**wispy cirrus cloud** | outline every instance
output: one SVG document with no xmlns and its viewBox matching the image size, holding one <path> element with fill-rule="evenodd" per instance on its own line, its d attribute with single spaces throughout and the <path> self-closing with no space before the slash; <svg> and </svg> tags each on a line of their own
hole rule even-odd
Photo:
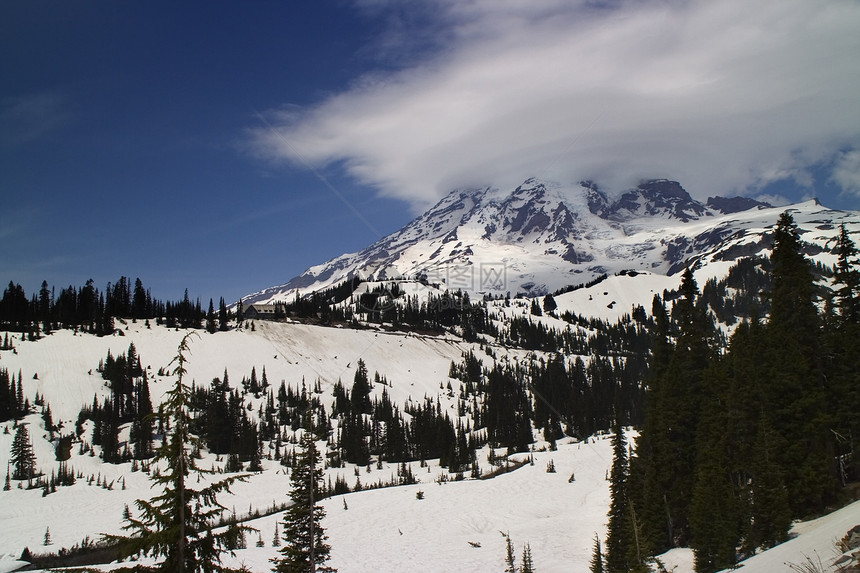
<svg viewBox="0 0 860 573">
<path fill-rule="evenodd" d="M 0 146 L 11 147 L 27 144 L 43 137 L 65 124 L 71 117 L 67 104 L 67 99 L 58 92 L 43 92 L 4 98 L 0 102 Z"/>
<path fill-rule="evenodd" d="M 804 185 L 812 184 L 811 168 L 847 149 L 860 149 L 860 57 L 860 4 L 852 0 L 689 1 L 527 1 L 437 1 L 417 19 L 397 18 L 377 44 L 381 54 L 407 53 L 411 60 L 365 73 L 350 86 L 308 108 L 272 110 L 265 115 L 278 129 L 251 128 L 251 144 L 259 155 L 295 161 L 295 150 L 317 166 L 339 161 L 354 178 L 388 196 L 408 200 L 419 210 L 453 187 L 474 184 L 512 185 L 534 175 L 561 180 L 592 179 L 611 189 L 621 189 L 643 178 L 668 177 L 681 181 L 695 196 L 750 192 L 774 181 L 790 178 Z M 400 6 L 396 1 L 366 0 L 359 5 L 376 15 Z M 834 181 L 850 188 L 854 179 L 835 174 Z"/>
</svg>

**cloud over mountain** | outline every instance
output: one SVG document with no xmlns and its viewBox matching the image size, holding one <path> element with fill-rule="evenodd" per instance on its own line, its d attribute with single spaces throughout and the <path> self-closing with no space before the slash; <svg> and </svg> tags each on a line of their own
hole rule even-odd
<svg viewBox="0 0 860 573">
<path fill-rule="evenodd" d="M 393 71 L 367 72 L 349 88 L 306 108 L 267 112 L 271 125 L 252 129 L 254 149 L 264 156 L 322 165 L 340 162 L 353 177 L 387 195 L 410 201 L 419 210 L 455 186 L 483 183 L 505 186 L 528 177 L 592 179 L 618 191 L 646 178 L 668 177 L 679 180 L 697 197 L 738 192 L 749 194 L 769 182 L 789 178 L 805 186 L 812 183 L 810 169 L 860 146 L 860 58 L 860 3 L 844 0 L 822 3 L 809 0 L 591 2 L 442 2 L 435 12 L 425 11 L 421 23 L 400 20 L 378 44 L 380 50 L 410 54 L 409 66 L 400 61 Z M 843 154 L 839 172 L 831 181 L 853 185 L 851 163 Z M 365 2 L 367 10 L 385 11 L 391 2 Z M 416 57 L 412 49 L 420 42 L 423 56 Z M 432 28 L 435 43 L 420 32 Z"/>
</svg>

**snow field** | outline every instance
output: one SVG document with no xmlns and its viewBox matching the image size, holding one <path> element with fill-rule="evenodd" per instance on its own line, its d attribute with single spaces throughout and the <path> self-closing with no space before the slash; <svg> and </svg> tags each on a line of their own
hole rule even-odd
<svg viewBox="0 0 860 573">
<path fill-rule="evenodd" d="M 410 466 L 420 484 L 352 493 L 322 501 L 328 515 L 324 522 L 332 547 L 332 564 L 343 573 L 367 571 L 503 571 L 506 542 L 500 532 L 509 532 L 519 558 L 524 544 L 529 543 L 537 571 L 587 571 L 595 532 L 604 540 L 609 496 L 605 478 L 612 456 L 608 437 L 584 443 L 559 442 L 557 451 L 534 452 L 534 464 L 489 480 L 437 483 L 438 476 L 448 473 L 431 459 L 429 472 L 415 461 Z M 304 380 L 309 392 L 319 378 L 327 411 L 331 407 L 330 388 L 338 378 L 349 389 L 359 357 L 364 360 L 371 375 L 377 370 L 391 385 L 373 387 L 375 397 L 386 389 L 395 405 L 435 398 L 456 418 L 456 400 L 443 391 L 451 361 L 460 362 L 462 353 L 470 348 L 488 364 L 492 362 L 476 346 L 451 336 L 432 337 L 408 334 L 257 322 L 254 328 L 210 335 L 204 332 L 192 340 L 186 381 L 206 386 L 227 368 L 233 388 L 255 368 L 259 380 L 263 367 L 274 392 L 282 380 L 298 389 Z M 0 491 L 0 572 L 8 571 L 25 546 L 35 552 L 52 551 L 121 530 L 123 507 L 154 495 L 146 474 L 130 471 L 131 464 L 102 464 L 99 458 L 79 454 L 75 443 L 68 466 L 85 478 L 43 498 L 41 489 Z M 21 370 L 25 395 L 32 401 L 37 391 L 51 407 L 55 423 L 63 421 L 63 433 L 70 433 L 81 406 L 92 402 L 93 392 L 102 400 L 110 394 L 96 368 L 109 349 L 117 357 L 133 342 L 148 374 L 154 403 L 175 379 L 154 375 L 169 364 L 185 331 L 117 323 L 125 335 L 100 338 L 60 330 L 37 342 L 14 340 L 16 351 L 0 351 L 0 366 L 16 376 Z M 745 572 L 788 571 L 787 563 L 801 563 L 805 556 L 835 557 L 832 543 L 860 521 L 860 505 L 854 504 L 824 518 L 796 526 L 797 537 L 744 563 Z M 637 303 L 649 308 L 654 293 L 677 286 L 678 277 L 644 275 L 611 277 L 598 285 L 556 297 L 560 311 L 608 317 L 605 299 L 615 300 L 618 317 Z M 264 471 L 233 487 L 233 494 L 218 499 L 240 516 L 285 502 L 290 485 L 287 469 L 273 461 L 263 460 Z M 257 534 L 248 535 L 248 548 L 225 560 L 236 565 L 244 563 L 254 571 L 268 571 L 277 552 L 271 542 L 280 513 L 251 521 L 266 547 L 256 548 Z M 39 414 L 26 417 L 39 469 L 47 475 L 58 467 Z M 362 484 L 391 480 L 398 467 L 385 463 L 380 471 L 372 462 L 370 472 L 358 467 Z M 690 550 L 673 550 L 662 559 L 678 573 L 693 571 Z M 0 425 L 0 463 L 7 461 L 14 432 L 12 421 Z M 351 488 L 355 482 L 355 466 L 327 469 L 327 480 L 342 476 Z M 500 360 L 522 360 L 528 352 L 492 347 Z M 206 452 L 199 465 L 206 469 L 224 464 Z M 484 474 L 490 471 L 485 447 L 477 456 Z M 87 484 L 88 476 L 98 476 L 113 489 Z M 43 548 L 44 533 L 49 526 L 53 544 Z M 561 328 L 566 323 L 544 316 L 545 323 Z M 254 416 L 263 398 L 251 399 Z M 527 313 L 529 309 L 513 306 L 508 313 Z M 545 472 L 551 458 L 557 473 Z M 460 381 L 452 381 L 456 393 Z"/>
<path fill-rule="evenodd" d="M 452 571 L 471 572 L 500 571 L 504 569 L 505 540 L 501 533 L 509 533 L 520 560 L 524 543 L 530 544 L 536 569 L 543 572 L 587 572 L 595 532 L 603 538 L 609 497 L 608 483 L 604 477 L 611 464 L 611 443 L 607 437 L 590 443 L 563 443 L 554 451 L 534 452 L 534 463 L 491 479 L 438 483 L 439 468 L 434 465 L 429 474 L 415 462 L 411 466 L 419 484 L 351 493 L 326 499 L 321 503 L 328 514 L 323 522 L 332 548 L 330 564 L 343 573 L 390 571 L 443 572 Z M 267 547 L 254 547 L 257 534 L 249 535 L 249 547 L 224 561 L 235 565 L 244 564 L 254 571 L 268 571 L 271 566 L 269 560 L 279 555 L 271 543 L 278 514 L 250 522 L 258 530 Z M 551 458 L 557 473 L 546 473 L 546 466 Z M 478 459 L 486 465 L 485 447 Z M 518 454 L 511 459 L 527 459 L 528 454 Z M 576 480 L 569 483 L 570 474 L 575 472 Z M 416 499 L 419 491 L 423 491 L 423 499 Z"/>
</svg>

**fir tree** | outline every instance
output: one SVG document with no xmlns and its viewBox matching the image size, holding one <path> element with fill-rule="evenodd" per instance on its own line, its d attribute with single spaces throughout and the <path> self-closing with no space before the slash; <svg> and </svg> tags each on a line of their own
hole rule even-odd
<svg viewBox="0 0 860 573">
<path fill-rule="evenodd" d="M 353 411 L 357 413 L 368 414 L 372 412 L 372 404 L 370 398 L 371 387 L 369 381 L 368 372 L 365 364 L 363 360 L 359 358 L 354 378 L 354 382 L 350 396 Z"/>
<path fill-rule="evenodd" d="M 14 414 L 16 398 L 14 388 L 14 384 L 10 384 L 10 377 L 6 370 L 0 369 L 0 422 L 5 422 L 12 418 Z M 6 344 L 8 344 L 8 333 L 6 333 Z"/>
<path fill-rule="evenodd" d="M 213 300 L 210 298 L 208 311 L 206 317 L 206 327 L 207 331 L 211 334 L 217 331 L 216 316 L 215 314 Z"/>
<path fill-rule="evenodd" d="M 302 449 L 291 472 L 292 489 L 289 494 L 292 504 L 284 513 L 283 530 L 284 546 L 280 549 L 281 557 L 273 560 L 273 571 L 281 573 L 299 573 L 332 572 L 336 570 L 325 565 L 329 558 L 330 550 L 322 523 L 326 511 L 316 503 L 322 493 L 323 473 L 320 463 L 321 455 L 317 448 L 314 436 L 307 429 L 302 435 L 300 443 Z"/>
<path fill-rule="evenodd" d="M 837 262 L 834 268 L 834 282 L 836 286 L 837 304 L 842 321 L 847 323 L 856 324 L 860 321 L 860 278 L 860 272 L 855 267 L 857 263 L 858 251 L 850 237 L 843 222 L 840 228 L 840 232 L 836 244 Z"/>
<path fill-rule="evenodd" d="M 229 328 L 228 322 L 229 318 L 227 307 L 223 297 L 221 297 L 219 303 L 218 326 L 219 331 L 227 331 Z"/>
<path fill-rule="evenodd" d="M 36 470 L 35 466 L 36 461 L 26 424 L 23 423 L 18 425 L 11 447 L 10 458 L 10 462 L 14 469 L 12 478 L 18 480 L 29 480 L 35 476 Z"/>
<path fill-rule="evenodd" d="M 185 573 L 234 571 L 221 565 L 221 551 L 237 548 L 239 539 L 250 528 L 236 525 L 221 533 L 214 533 L 215 520 L 227 509 L 216 501 L 220 492 L 229 492 L 230 485 L 238 480 L 244 481 L 248 476 L 234 476 L 214 483 L 199 490 L 189 487 L 188 478 L 192 472 L 200 476 L 213 472 L 198 468 L 189 453 L 197 444 L 197 439 L 189 432 L 191 389 L 184 382 L 189 344 L 191 334 L 186 334 L 179 345 L 177 354 L 171 364 L 176 381 L 159 410 L 159 421 L 169 426 L 169 432 L 156 452 L 153 463 L 163 465 L 163 472 L 153 470 L 150 475 L 153 485 L 162 488 L 162 492 L 150 500 L 137 500 L 136 505 L 141 517 L 130 517 L 122 528 L 133 533 L 129 536 L 104 535 L 107 541 L 119 544 L 121 558 L 142 554 L 164 559 L 154 567 L 137 566 L 134 570 Z"/>
<path fill-rule="evenodd" d="M 687 268 L 682 276 L 681 297 L 673 306 L 672 316 L 677 323 L 677 336 L 674 346 L 671 341 L 672 326 L 663 301 L 655 297 L 652 307 L 655 321 L 654 341 L 644 426 L 637 444 L 637 459 L 632 460 L 631 495 L 639 508 L 647 539 L 640 540 L 642 546 L 661 552 L 677 545 L 685 546 L 689 539 L 689 510 L 695 478 L 696 428 L 700 412 L 702 378 L 713 356 L 710 345 L 714 329 L 699 301 L 699 291 L 691 269 Z"/>
<path fill-rule="evenodd" d="M 829 403 L 835 405 L 838 442 L 839 475 L 843 485 L 850 479 L 856 479 L 860 472 L 860 457 L 854 455 L 857 437 L 860 433 L 860 272 L 857 268 L 858 251 L 842 224 L 836 247 L 838 258 L 834 270 L 834 285 L 837 315 L 825 322 L 825 352 L 827 377 L 831 384 Z"/>
<path fill-rule="evenodd" d="M 720 394 L 727 384 L 720 370 L 716 368 L 703 380 L 703 400 L 697 434 L 696 478 L 690 510 L 691 536 L 691 546 L 694 551 L 697 573 L 711 573 L 734 565 L 737 545 L 740 537 L 738 508 L 736 502 L 736 493 L 729 464 L 726 430 L 728 421 Z"/>
<path fill-rule="evenodd" d="M 506 551 L 505 562 L 506 564 L 505 573 L 517 573 L 516 558 L 512 541 L 509 534 L 504 534 L 506 541 Z"/>
<path fill-rule="evenodd" d="M 136 404 L 137 416 L 132 425 L 132 433 L 131 440 L 134 444 L 133 454 L 135 459 L 147 459 L 152 456 L 153 440 L 152 434 L 154 429 L 153 418 L 153 409 L 147 376 L 144 371 L 142 378 L 136 385 Z"/>
<path fill-rule="evenodd" d="M 789 506 L 788 491 L 784 483 L 783 472 L 777 461 L 775 449 L 776 437 L 771 427 L 768 416 L 762 411 L 754 446 L 750 475 L 751 488 L 749 516 L 745 524 L 744 545 L 741 549 L 744 554 L 750 555 L 760 548 L 769 548 L 787 540 L 789 527 L 791 523 L 791 511 Z"/>
<path fill-rule="evenodd" d="M 272 542 L 272 547 L 281 547 L 281 537 L 277 521 L 275 524 Z"/>
<path fill-rule="evenodd" d="M 798 231 L 791 215 L 786 211 L 780 216 L 774 234 L 771 281 L 771 313 L 766 332 L 767 338 L 768 390 L 765 397 L 772 413 L 773 428 L 781 443 L 774 444 L 778 462 L 783 470 L 793 516 L 800 517 L 821 511 L 834 499 L 837 486 L 834 445 L 831 439 L 832 416 L 826 400 L 828 383 L 822 368 L 822 350 L 819 319 L 815 305 L 815 289 L 809 262 L 804 256 Z"/>
<path fill-rule="evenodd" d="M 534 573 L 535 571 L 529 543 L 526 543 L 523 549 L 522 562 L 522 566 L 519 573 Z"/>
<path fill-rule="evenodd" d="M 132 301 L 132 317 L 135 319 L 140 319 L 149 318 L 147 306 L 147 293 L 143 286 L 141 279 L 138 277 L 135 282 Z"/>
<path fill-rule="evenodd" d="M 601 545 L 599 538 L 595 533 L 591 562 L 590 560 L 590 573 L 604 573 L 604 564 Z"/>
<path fill-rule="evenodd" d="M 557 304 L 554 298 L 551 294 L 547 294 L 543 299 L 543 309 L 546 313 L 550 313 L 554 312 L 557 308 Z"/>
<path fill-rule="evenodd" d="M 631 569 L 630 550 L 634 543 L 629 516 L 630 510 L 627 488 L 628 470 L 627 441 L 619 418 L 617 415 L 613 429 L 614 433 L 612 440 L 613 452 L 613 461 L 610 474 L 610 505 L 606 544 L 606 570 L 610 573 L 626 573 Z"/>
</svg>

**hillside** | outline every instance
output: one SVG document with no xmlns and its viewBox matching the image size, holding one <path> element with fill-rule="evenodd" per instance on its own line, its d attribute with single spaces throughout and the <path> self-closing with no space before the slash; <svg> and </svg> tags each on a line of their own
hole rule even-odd
<svg viewBox="0 0 860 573">
<path fill-rule="evenodd" d="M 456 477 L 430 459 L 425 470 L 417 461 L 409 464 L 419 484 L 337 495 L 323 502 L 328 514 L 325 522 L 333 549 L 332 564 L 344 572 L 389 570 L 462 571 L 503 570 L 504 540 L 500 532 L 509 533 L 518 551 L 529 542 L 538 571 L 587 571 L 595 534 L 604 537 L 609 492 L 606 476 L 613 458 L 607 437 L 578 442 L 559 440 L 556 451 L 533 452 L 534 464 L 489 480 L 448 481 Z M 251 327 L 213 335 L 203 333 L 193 341 L 189 374 L 198 384 L 222 374 L 226 367 L 235 379 L 254 368 L 265 371 L 270 381 L 296 385 L 321 380 L 326 403 L 334 380 L 350 378 L 359 357 L 373 370 L 383 371 L 391 385 L 384 388 L 398 404 L 422 399 L 426 395 L 441 400 L 444 409 L 456 408 L 442 388 L 448 381 L 448 368 L 468 348 L 485 357 L 478 347 L 452 336 L 422 336 L 371 329 L 357 330 L 306 325 L 257 322 Z M 41 489 L 1 492 L 0 517 L 4 532 L 0 546 L 0 567 L 10 567 L 25 546 L 35 553 L 97 540 L 100 534 L 120 531 L 123 507 L 152 494 L 146 474 L 131 470 L 131 463 L 107 464 L 74 448 L 69 465 L 83 478 L 44 497 Z M 95 368 L 108 351 L 119 356 L 133 341 L 147 372 L 156 373 L 171 360 L 183 331 L 128 322 L 122 328 L 123 336 L 97 337 L 60 330 L 38 341 L 16 341 L 14 350 L 0 353 L 4 368 L 21 374 L 26 395 L 41 394 L 65 429 L 73 426 L 79 408 L 92 400 L 93 392 L 105 399 L 110 393 Z M 852 520 L 860 522 L 860 506 L 855 504 L 832 517 L 804 527 L 805 534 L 774 550 L 775 558 L 761 556 L 749 562 L 750 571 L 772 571 L 776 560 L 800 562 L 811 550 L 828 556 L 834 537 L 844 534 Z M 279 462 L 263 459 L 263 471 L 221 501 L 241 516 L 284 502 L 290 481 Z M 231 562 L 264 572 L 276 553 L 271 541 L 280 513 L 248 522 L 259 530 L 265 547 L 256 547 L 253 534 Z M 328 468 L 328 479 L 368 484 L 395 479 L 399 466 L 384 461 L 381 466 Z M 27 416 L 40 469 L 47 474 L 57 466 L 39 414 Z M 663 559 L 679 561 L 678 573 L 692 570 L 689 553 L 673 551 Z M 155 402 L 172 380 L 155 374 L 150 381 Z M 493 470 L 486 445 L 476 455 L 482 474 Z M 0 462 L 7 460 L 13 432 L 0 434 Z M 524 351 L 493 349 L 515 361 L 526 358 Z M 223 465 L 217 456 L 203 453 L 202 467 Z M 618 282 L 597 286 L 619 299 Z M 523 452 L 510 458 L 511 464 L 529 457 Z M 42 546 L 49 527 L 52 545 Z M 545 471 L 551 459 L 557 473 Z M 534 447 L 544 451 L 548 444 L 537 442 Z M 419 490 L 425 493 L 422 501 L 415 498 Z M 550 324 L 558 319 L 543 317 Z"/>
<path fill-rule="evenodd" d="M 455 479 L 430 459 L 426 469 L 410 463 L 419 485 L 347 495 L 351 513 L 344 512 L 340 498 L 327 501 L 331 517 L 326 521 L 343 571 L 354 570 L 350 564 L 363 563 L 360 570 L 401 568 L 390 560 L 396 555 L 407 563 L 417 558 L 430 568 L 447 569 L 461 557 L 457 550 L 432 565 L 434 537 L 423 530 L 432 524 L 448 523 L 438 542 L 470 548 L 469 540 L 486 547 L 468 555 L 475 571 L 501 560 L 499 530 L 507 531 L 562 563 L 588 553 L 592 533 L 602 528 L 608 491 L 603 478 L 611 456 L 604 441 L 593 444 L 559 445 L 557 474 L 545 474 L 546 462 L 557 453 L 536 454 L 535 465 L 494 480 L 436 484 L 439 477 Z M 396 403 L 406 403 L 430 396 L 453 408 L 453 403 L 439 387 L 448 382 L 448 368 L 467 348 L 478 349 L 453 337 L 415 336 L 371 330 L 355 330 L 257 322 L 253 328 L 211 335 L 204 333 L 193 341 L 189 376 L 199 383 L 222 374 L 225 368 L 236 375 L 265 367 L 269 380 L 294 385 L 321 380 L 323 395 L 330 395 L 333 380 L 351 377 L 360 357 L 371 371 L 381 369 L 391 383 L 385 389 Z M 151 495 L 146 474 L 131 469 L 131 463 L 107 464 L 74 448 L 68 464 L 80 477 L 75 484 L 43 497 L 43 489 L 2 491 L 0 555 L 17 556 L 27 546 L 35 553 L 97 540 L 101 533 L 118 533 L 124 506 Z M 2 351 L 3 368 L 23 374 L 24 393 L 43 396 L 61 430 L 73 428 L 78 411 L 96 395 L 105 400 L 110 393 L 95 368 L 108 351 L 118 356 L 133 342 L 148 373 L 167 365 L 183 332 L 129 323 L 122 330 L 124 336 L 98 337 L 60 330 L 39 341 L 16 341 L 14 351 Z M 290 484 L 282 465 L 275 461 L 263 460 L 264 472 L 254 475 L 249 484 L 240 484 L 222 502 L 242 516 L 283 502 Z M 32 414 L 23 421 L 30 426 L 38 468 L 47 475 L 58 466 L 40 415 Z M 546 514 L 560 528 L 575 508 L 582 519 L 582 544 L 577 548 L 543 538 Z M 397 464 L 327 470 L 328 478 L 370 484 L 391 479 L 398 471 Z M 263 551 L 256 548 L 239 552 L 240 559 L 263 567 L 276 550 Z M 14 424 L 7 422 L 0 436 L 0 461 L 8 460 Z M 391 546 L 367 555 L 367 545 L 360 541 L 359 530 Z M 253 521 L 269 546 L 276 516 Z M 172 380 L 156 374 L 150 381 L 155 403 Z M 536 498 L 527 494 L 536 478 L 547 483 L 547 495 Z M 477 462 L 485 474 L 495 469 L 487 460 L 487 447 L 478 452 Z M 365 510 L 381 504 L 391 505 L 404 513 L 392 515 Z M 428 515 L 411 519 L 409 507 L 399 499 L 412 499 L 415 512 L 427 508 Z M 568 505 L 558 503 L 560 490 L 577 492 Z M 220 465 L 213 454 L 205 454 L 200 466 Z M 456 511 L 463 512 L 455 529 L 446 516 Z M 415 501 L 416 489 L 426 490 L 427 500 Z M 53 544 L 42 547 L 47 527 Z M 566 482 L 573 471 L 579 476 L 576 485 Z M 356 516 L 366 511 L 377 517 L 357 520 Z M 511 350 L 510 359 L 522 358 L 524 353 Z M 96 477 L 96 483 L 86 483 L 89 476 Z"/>
<path fill-rule="evenodd" d="M 604 436 L 577 443 L 563 439 L 555 451 L 536 451 L 533 464 L 489 480 L 440 481 L 440 476 L 454 478 L 430 459 L 426 469 L 410 463 L 419 484 L 339 495 L 323 501 L 328 515 L 324 522 L 333 547 L 331 564 L 343 572 L 384 571 L 502 571 L 505 540 L 499 532 L 509 533 L 519 553 L 528 542 L 538 571 L 587 571 L 595 533 L 603 538 L 609 497 L 607 475 L 612 459 L 610 441 Z M 383 369 L 392 385 L 386 389 L 398 402 L 430 395 L 446 399 L 438 386 L 447 380 L 448 365 L 471 345 L 450 337 L 422 337 L 392 333 L 258 322 L 254 328 L 210 335 L 204 333 L 193 342 L 189 375 L 199 382 L 222 374 L 225 367 L 236 375 L 264 365 L 270 380 L 305 381 L 345 378 L 360 356 L 371 369 Z M 4 533 L 0 542 L 0 570 L 7 570 L 25 546 L 35 553 L 68 547 L 120 529 L 123 507 L 152 494 L 144 473 L 131 471 L 131 463 L 103 464 L 98 458 L 74 453 L 68 464 L 84 476 L 96 475 L 112 489 L 83 480 L 43 497 L 41 489 L 0 492 L 0 522 Z M 16 342 L 16 352 L 2 351 L 3 367 L 22 371 L 26 394 L 40 393 L 52 406 L 56 420 L 71 425 L 79 407 L 90 401 L 92 392 L 106 394 L 103 379 L 89 372 L 109 350 L 118 355 L 133 341 L 148 372 L 167 365 L 183 332 L 128 323 L 120 336 L 100 338 L 61 330 L 37 342 Z M 766 572 L 814 553 L 829 557 L 833 540 L 860 520 L 860 505 L 855 504 L 829 517 L 799 528 L 801 536 L 744 564 L 744 570 Z M 264 470 L 221 501 L 241 514 L 283 502 L 290 483 L 278 461 L 263 460 Z M 244 564 L 254 571 L 267 571 L 277 550 L 271 545 L 278 514 L 251 520 L 266 547 L 256 547 L 254 535 L 229 563 Z M 331 480 L 341 475 L 350 483 L 390 479 L 397 471 L 396 464 L 383 463 L 383 467 L 328 469 Z M 49 473 L 56 463 L 38 414 L 27 417 L 41 470 Z M 667 563 L 679 561 L 678 573 L 692 570 L 690 554 L 676 551 L 664 557 Z M 7 458 L 12 435 L 0 433 L 0 463 Z M 154 398 L 171 380 L 156 375 L 152 385 Z M 491 471 L 485 446 L 476 457 L 483 471 Z M 218 465 L 215 455 L 205 454 L 201 466 Z M 42 546 L 49 527 L 53 545 Z M 511 462 L 528 458 L 522 454 L 511 456 Z M 551 459 L 557 472 L 545 471 Z M 424 492 L 424 499 L 415 499 L 418 491 Z"/>
</svg>

